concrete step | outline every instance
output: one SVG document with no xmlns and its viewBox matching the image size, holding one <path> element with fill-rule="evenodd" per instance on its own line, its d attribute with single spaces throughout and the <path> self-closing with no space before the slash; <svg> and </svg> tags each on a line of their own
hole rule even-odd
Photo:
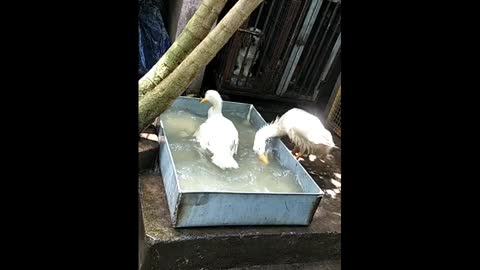
<svg viewBox="0 0 480 270">
<path fill-rule="evenodd" d="M 298 264 L 290 264 L 268 265 L 259 265 L 246 267 L 234 268 L 230 268 L 225 270 L 341 270 L 341 265 L 340 260 L 335 260 L 331 261 L 326 261 L 314 263 Z"/>
</svg>

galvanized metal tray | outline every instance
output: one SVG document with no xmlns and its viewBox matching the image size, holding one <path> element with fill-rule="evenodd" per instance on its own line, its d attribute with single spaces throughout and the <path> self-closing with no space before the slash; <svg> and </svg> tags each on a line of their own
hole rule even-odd
<svg viewBox="0 0 480 270">
<path fill-rule="evenodd" d="M 173 226 L 177 228 L 184 227 L 249 225 L 309 225 L 324 193 L 302 166 L 291 154 L 288 148 L 278 139 L 271 140 L 270 145 L 273 151 L 273 155 L 279 162 L 283 166 L 295 173 L 303 191 L 299 193 L 259 192 L 237 192 L 209 191 L 199 192 L 183 191 L 180 187 L 177 174 L 168 141 L 162 122 L 160 122 L 159 137 L 160 145 L 159 162 L 170 214 Z M 233 113 L 249 121 L 257 130 L 266 124 L 265 120 L 251 104 L 231 102 L 223 102 L 223 114 Z M 184 97 L 178 97 L 172 105 L 173 110 L 185 110 L 201 116 L 207 116 L 209 106 L 200 105 L 198 98 Z"/>
</svg>

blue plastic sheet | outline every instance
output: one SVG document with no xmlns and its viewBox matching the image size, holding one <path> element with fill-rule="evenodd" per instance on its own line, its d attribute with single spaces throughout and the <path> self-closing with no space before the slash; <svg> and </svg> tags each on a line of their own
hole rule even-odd
<svg viewBox="0 0 480 270">
<path fill-rule="evenodd" d="M 170 39 L 164 23 L 164 17 L 161 13 L 165 14 L 165 6 L 163 0 L 158 1 L 146 0 L 140 0 L 139 3 L 138 31 L 139 35 L 139 78 L 146 74 L 151 67 L 156 63 L 167 50 L 171 44 L 170 43 Z"/>
</svg>

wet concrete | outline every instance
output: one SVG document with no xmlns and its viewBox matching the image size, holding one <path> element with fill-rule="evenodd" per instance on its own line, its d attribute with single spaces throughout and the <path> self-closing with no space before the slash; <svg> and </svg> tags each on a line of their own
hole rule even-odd
<svg viewBox="0 0 480 270">
<path fill-rule="evenodd" d="M 305 156 L 300 159 L 300 162 L 320 187 L 323 191 L 330 189 L 341 189 L 341 150 L 332 150 L 331 155 L 333 156 L 330 158 L 318 158 L 313 161 L 310 161 L 308 156 Z M 285 137 L 280 140 L 290 149 L 293 149 L 293 143 L 287 138 Z M 338 147 L 341 147 L 340 139 L 334 135 L 334 139 L 335 143 Z"/>
</svg>

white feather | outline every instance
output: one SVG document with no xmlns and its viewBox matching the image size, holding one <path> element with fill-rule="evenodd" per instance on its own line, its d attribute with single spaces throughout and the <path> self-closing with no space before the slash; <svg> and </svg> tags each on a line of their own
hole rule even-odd
<svg viewBox="0 0 480 270">
<path fill-rule="evenodd" d="M 336 147 L 331 134 L 324 126 L 322 122 L 315 116 L 303 110 L 295 108 L 286 112 L 282 117 L 278 118 L 273 122 L 258 130 L 255 138 L 253 150 L 259 154 L 264 154 L 267 140 L 273 137 L 281 137 L 287 135 L 290 139 L 299 149 L 302 154 L 320 154 L 322 155 L 330 153 L 331 148 Z"/>
<path fill-rule="evenodd" d="M 218 92 L 212 90 L 206 91 L 205 99 L 211 103 L 213 107 L 208 110 L 208 118 L 199 128 L 195 135 L 196 139 L 199 143 L 202 149 L 206 149 L 212 153 L 212 162 L 221 169 L 234 168 L 238 168 L 238 164 L 233 157 L 237 153 L 239 140 L 238 136 L 238 132 L 233 123 L 228 119 L 224 117 L 221 111 L 222 107 L 222 100 Z"/>
</svg>

